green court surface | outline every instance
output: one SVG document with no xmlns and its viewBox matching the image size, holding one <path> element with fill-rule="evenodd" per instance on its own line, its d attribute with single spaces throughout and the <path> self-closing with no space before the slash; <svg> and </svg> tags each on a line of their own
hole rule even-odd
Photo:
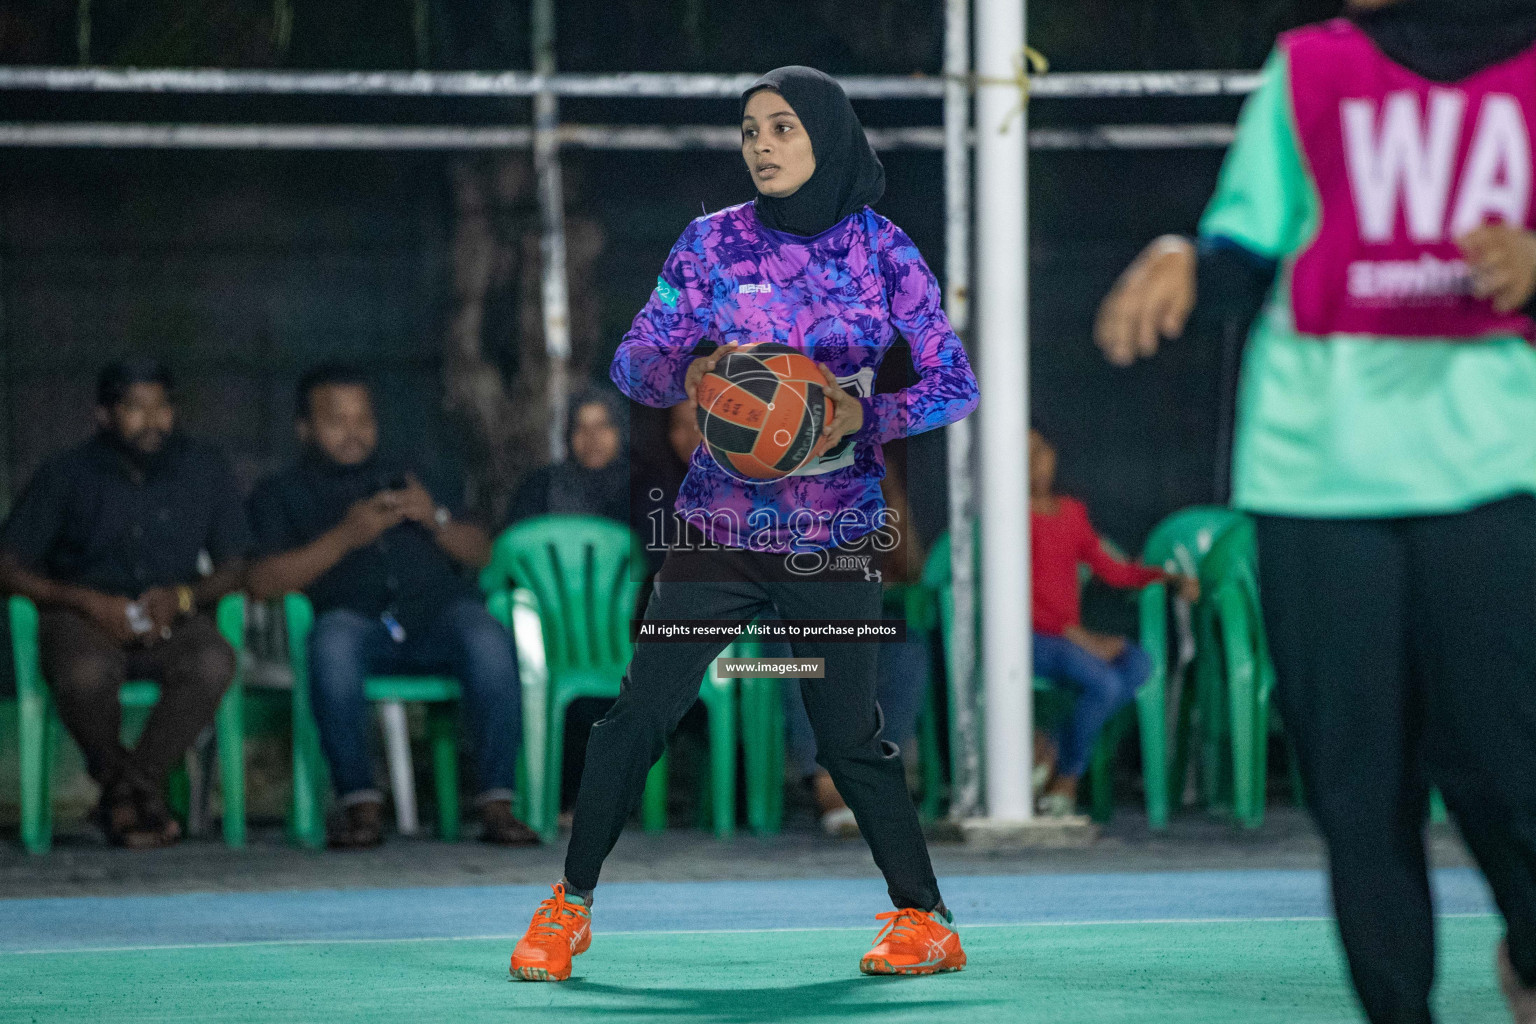
<svg viewBox="0 0 1536 1024">
<path fill-rule="evenodd" d="M 875 927 L 815 930 L 603 932 L 599 923 L 591 951 L 578 959 L 572 980 L 558 985 L 513 982 L 506 973 L 513 937 L 315 940 L 0 953 L 0 1019 L 9 1022 L 348 1022 L 494 1022 L 765 1021 L 1002 1022 L 1196 1024 L 1314 1024 L 1361 1021 L 1341 966 L 1332 924 L 1320 918 L 1003 924 L 961 928 L 971 964 L 963 972 L 922 978 L 865 978 L 856 971 L 858 958 L 874 936 Z M 1493 978 L 1492 951 L 1502 925 L 1494 916 L 1475 914 L 1441 919 L 1438 1006 L 1441 1024 L 1500 1024 L 1509 1019 Z"/>
</svg>

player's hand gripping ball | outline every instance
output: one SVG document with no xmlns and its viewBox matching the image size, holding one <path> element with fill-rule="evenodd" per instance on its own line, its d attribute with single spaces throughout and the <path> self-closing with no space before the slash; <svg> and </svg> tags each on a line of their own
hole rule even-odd
<svg viewBox="0 0 1536 1024">
<path fill-rule="evenodd" d="M 697 419 L 707 449 L 719 465 L 732 475 L 751 480 L 773 480 L 789 475 L 811 461 L 819 436 L 834 414 L 832 400 L 826 395 L 826 378 L 813 360 L 788 346 L 776 343 L 766 343 L 728 354 L 700 378 L 697 390 Z"/>
</svg>

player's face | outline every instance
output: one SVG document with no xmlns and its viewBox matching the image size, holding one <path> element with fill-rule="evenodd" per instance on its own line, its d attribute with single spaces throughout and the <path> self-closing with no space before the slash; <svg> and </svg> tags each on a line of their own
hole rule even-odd
<svg viewBox="0 0 1536 1024">
<path fill-rule="evenodd" d="M 160 451 L 174 427 L 175 411 L 166 389 L 159 383 L 141 382 L 132 384 L 117 403 L 110 408 L 98 410 L 98 421 L 130 448 L 145 455 L 152 455 Z"/>
<path fill-rule="evenodd" d="M 1054 484 L 1054 477 L 1056 469 L 1056 452 L 1038 431 L 1031 430 L 1029 436 L 1028 464 L 1031 493 L 1035 495 L 1049 494 Z"/>
<path fill-rule="evenodd" d="M 704 439 L 697 425 L 697 402 L 693 399 L 688 399 L 670 409 L 668 436 L 670 445 L 681 462 L 686 463 L 690 462 L 693 452 Z"/>
<path fill-rule="evenodd" d="M 611 417 L 607 406 L 599 401 L 582 405 L 577 411 L 570 441 L 571 455 L 580 465 L 589 470 L 603 469 L 618 456 L 620 443 L 619 432 Z"/>
<path fill-rule="evenodd" d="M 368 388 L 347 383 L 317 386 L 311 393 L 309 414 L 298 422 L 298 433 L 301 441 L 312 444 L 334 463 L 345 466 L 360 465 L 372 455 L 377 446 L 378 430 Z"/>
<path fill-rule="evenodd" d="M 789 103 L 776 92 L 765 89 L 753 94 L 748 100 L 742 124 L 742 155 L 758 191 L 771 197 L 781 198 L 791 195 L 807 181 L 815 170 L 816 164 L 810 139 Z"/>
</svg>

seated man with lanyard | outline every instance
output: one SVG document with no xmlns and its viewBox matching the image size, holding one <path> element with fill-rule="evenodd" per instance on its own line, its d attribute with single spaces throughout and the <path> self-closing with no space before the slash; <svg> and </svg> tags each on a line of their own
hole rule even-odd
<svg viewBox="0 0 1536 1024">
<path fill-rule="evenodd" d="M 382 795 L 374 784 L 364 683 L 369 674 L 448 673 L 462 681 L 467 722 L 473 731 L 482 840 L 507 845 L 536 844 L 537 836 L 513 815 L 511 805 L 521 714 L 517 661 L 511 637 L 488 613 L 477 588 L 464 573 L 487 565 L 491 547 L 485 530 L 457 517 L 445 496 L 430 493 L 411 470 L 377 454 L 378 432 L 369 385 L 359 371 L 330 364 L 308 372 L 297 388 L 296 431 L 304 451 L 294 465 L 259 484 L 249 503 L 258 561 L 252 566 L 248 589 L 261 600 L 301 589 L 313 600 L 317 617 L 310 641 L 311 697 L 322 746 L 343 811 L 343 820 L 328 839 L 334 849 L 374 846 L 382 842 Z"/>
<path fill-rule="evenodd" d="M 95 818 L 112 843 L 136 849 L 168 845 L 181 835 L 161 796 L 171 768 L 211 720 L 235 672 L 235 656 L 208 613 L 219 598 L 240 587 L 249 534 L 230 467 L 219 451 L 177 433 L 169 370 L 153 360 L 135 357 L 106 366 L 97 381 L 96 436 L 40 466 L 0 532 L 0 590 L 28 597 L 39 606 L 42 668 L 63 722 L 84 753 L 88 772 L 103 789 Z M 150 678 L 163 692 L 132 752 L 122 747 L 119 687 L 130 678 Z"/>
</svg>

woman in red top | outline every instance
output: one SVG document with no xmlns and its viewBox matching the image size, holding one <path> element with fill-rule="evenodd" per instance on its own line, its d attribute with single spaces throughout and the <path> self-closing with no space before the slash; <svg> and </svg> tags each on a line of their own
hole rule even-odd
<svg viewBox="0 0 1536 1024">
<path fill-rule="evenodd" d="M 1107 552 L 1091 524 L 1083 502 L 1054 493 L 1056 453 L 1037 427 L 1031 429 L 1029 443 L 1034 672 L 1074 688 L 1078 697 L 1057 735 L 1058 754 L 1054 770 L 1039 799 L 1040 812 L 1052 816 L 1070 815 L 1075 807 L 1078 783 L 1099 732 L 1115 713 L 1131 702 L 1152 668 L 1146 652 L 1125 638 L 1090 631 L 1081 626 L 1078 567 L 1085 562 L 1101 580 L 1115 587 L 1129 589 L 1160 581 L 1173 581 L 1188 601 L 1198 598 L 1198 581 L 1120 560 Z"/>
</svg>

